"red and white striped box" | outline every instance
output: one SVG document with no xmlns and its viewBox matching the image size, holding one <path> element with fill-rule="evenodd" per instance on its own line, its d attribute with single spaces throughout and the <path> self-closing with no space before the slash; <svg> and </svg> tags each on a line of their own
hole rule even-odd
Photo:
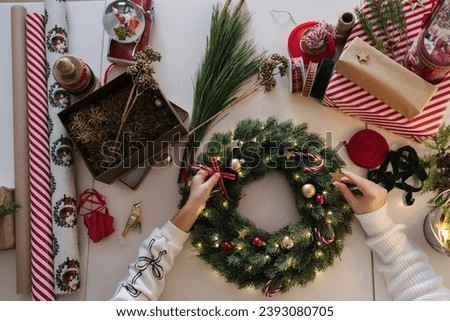
<svg viewBox="0 0 450 321">
<path fill-rule="evenodd" d="M 448 75 L 437 84 L 438 89 L 429 102 L 418 116 L 408 119 L 334 70 L 321 104 L 329 107 L 338 109 L 342 112 L 373 125 L 386 129 L 394 133 L 419 142 L 423 141 L 434 136 L 442 122 L 448 105 L 450 101 L 450 75 Z M 404 57 L 414 40 L 419 34 L 422 27 L 440 0 L 429 0 L 421 2 L 418 0 L 416 5 L 404 1 L 404 10 L 407 22 L 407 37 L 401 41 L 396 59 L 398 63 L 403 64 Z M 370 41 L 363 31 L 358 21 L 354 27 L 344 47 L 344 51 L 357 36 L 372 45 Z M 371 18 L 370 9 L 363 3 L 361 11 Z"/>
</svg>

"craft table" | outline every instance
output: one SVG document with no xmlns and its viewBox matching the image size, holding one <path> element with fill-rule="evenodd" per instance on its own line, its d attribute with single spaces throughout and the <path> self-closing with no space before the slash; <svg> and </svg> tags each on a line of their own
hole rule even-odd
<svg viewBox="0 0 450 321">
<path fill-rule="evenodd" d="M 128 264 L 135 260 L 138 247 L 154 227 L 160 226 L 176 212 L 179 199 L 177 180 L 179 169 L 175 164 L 165 168 L 151 170 L 139 188 L 134 191 L 120 181 L 108 185 L 94 180 L 80 157 L 75 157 L 77 193 L 93 187 L 105 196 L 117 231 L 99 243 L 93 243 L 87 236 L 85 226 L 79 220 L 79 234 L 82 287 L 76 294 L 58 297 L 58 300 L 108 300 L 113 294 L 119 281 L 125 276 Z M 334 265 L 319 274 L 314 282 L 268 299 L 259 291 L 248 289 L 240 290 L 213 271 L 210 266 L 196 256 L 196 251 L 188 242 L 176 261 L 172 271 L 168 274 L 162 300 L 392 300 L 383 278 L 374 268 L 372 253 L 365 243 L 364 233 L 358 222 L 354 219 L 352 234 L 347 237 L 342 255 L 336 259 Z M 170 100 L 190 113 L 192 112 L 193 87 L 196 71 L 204 51 L 209 30 L 212 7 L 217 1 L 154 0 L 155 19 L 149 43 L 162 54 L 162 61 L 155 64 L 156 75 L 162 90 Z M 228 115 L 212 127 L 205 140 L 214 132 L 231 130 L 240 119 L 257 117 L 262 120 L 272 115 L 281 120 L 292 119 L 297 123 L 308 122 L 309 130 L 325 137 L 327 145 L 336 148 L 349 169 L 363 176 L 366 171 L 352 163 L 342 143 L 359 130 L 368 127 L 377 131 L 385 137 L 393 151 L 405 145 L 412 145 L 421 156 L 426 150 L 422 145 L 366 124 L 356 119 L 322 106 L 318 100 L 289 93 L 287 77 L 280 79 L 274 91 L 268 94 L 258 93 L 237 104 Z M 253 14 L 247 37 L 255 40 L 259 47 L 270 53 L 278 53 L 288 56 L 287 41 L 290 31 L 299 23 L 310 20 L 336 22 L 340 14 L 353 10 L 360 2 L 356 0 L 286 0 L 282 1 L 260 0 L 247 0 L 245 5 Z M 108 39 L 102 28 L 102 15 L 106 1 L 68 1 L 70 53 L 81 57 L 101 79 L 109 64 L 106 58 Z M 296 213 L 287 182 L 278 173 L 270 173 L 261 180 L 245 187 L 246 197 L 240 201 L 239 210 L 259 227 L 272 231 L 294 220 Z M 11 53 L 10 8 L 13 3 L 0 3 L 0 29 L 4 31 L 4 43 L 0 50 L 1 79 L 0 94 L 2 98 L 0 125 L 0 145 L 3 151 L 0 158 L 0 184 L 10 187 L 14 184 Z M 426 251 L 433 266 L 443 277 L 445 286 L 450 287 L 450 257 L 438 253 L 427 244 L 422 229 L 423 221 L 428 211 L 427 202 L 433 195 L 417 196 L 414 206 L 403 205 L 403 190 L 394 190 L 389 193 L 388 205 L 390 214 L 395 222 L 403 224 L 409 237 Z M 30 300 L 30 295 L 15 295 L 15 250 L 0 252 L 0 300 Z M 125 245 L 120 242 L 119 237 L 130 212 L 131 205 L 140 201 L 143 208 L 142 232 L 129 232 Z M 21 3 L 31 12 L 43 12 L 43 3 L 28 3 Z M 445 119 L 450 120 L 448 111 Z M 292 15 L 294 23 L 286 12 Z"/>
</svg>

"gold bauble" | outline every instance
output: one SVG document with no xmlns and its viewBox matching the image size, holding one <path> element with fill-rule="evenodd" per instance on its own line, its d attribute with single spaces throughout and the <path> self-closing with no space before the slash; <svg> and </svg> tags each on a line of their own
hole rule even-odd
<svg viewBox="0 0 450 321">
<path fill-rule="evenodd" d="M 302 193 L 304 197 L 308 198 L 312 198 L 316 193 L 316 189 L 314 185 L 309 183 L 304 185 L 303 185 L 301 189 L 301 193 Z"/>
<path fill-rule="evenodd" d="M 160 108 L 164 105 L 163 104 L 162 100 L 157 98 L 156 100 L 155 98 L 154 105 L 156 108 Z"/>
<path fill-rule="evenodd" d="M 294 241 L 289 236 L 285 236 L 282 241 L 282 247 L 286 249 L 291 249 L 294 245 Z"/>
<path fill-rule="evenodd" d="M 230 165 L 231 169 L 235 172 L 239 172 L 241 170 L 241 166 L 242 164 L 241 160 L 237 159 L 238 158 L 233 158 Z"/>
</svg>

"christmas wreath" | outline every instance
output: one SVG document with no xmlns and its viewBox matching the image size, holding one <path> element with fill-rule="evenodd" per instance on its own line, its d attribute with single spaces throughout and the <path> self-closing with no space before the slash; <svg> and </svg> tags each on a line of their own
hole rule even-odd
<svg viewBox="0 0 450 321">
<path fill-rule="evenodd" d="M 208 263 L 230 282 L 234 283 L 240 288 L 251 287 L 262 290 L 265 295 L 269 297 L 279 292 L 285 292 L 297 285 L 303 286 L 314 280 L 317 272 L 326 269 L 342 251 L 346 235 L 351 233 L 351 222 L 353 213 L 339 192 L 332 184 L 331 172 L 338 170 L 342 164 L 341 159 L 333 149 L 325 147 L 323 139 L 317 134 L 307 131 L 307 124 L 294 125 L 292 121 L 279 122 L 274 118 L 270 118 L 265 122 L 249 119 L 240 121 L 233 132 L 215 133 L 201 154 L 197 157 L 197 164 L 186 171 L 180 189 L 182 197 L 179 206 L 185 203 L 189 195 L 189 182 L 200 168 L 212 173 L 218 171 L 221 175 L 217 188 L 212 194 L 192 230 L 192 244 L 197 248 L 200 257 Z M 272 233 L 258 228 L 248 219 L 240 215 L 238 207 L 243 188 L 248 184 L 261 178 L 270 170 L 276 170 L 285 176 L 290 186 L 299 216 L 294 222 Z"/>
</svg>

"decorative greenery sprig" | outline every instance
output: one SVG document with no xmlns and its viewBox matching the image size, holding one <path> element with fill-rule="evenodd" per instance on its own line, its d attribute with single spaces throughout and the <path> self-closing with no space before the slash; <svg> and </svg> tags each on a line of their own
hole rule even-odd
<svg viewBox="0 0 450 321">
<path fill-rule="evenodd" d="M 232 101 L 224 108 L 194 128 L 190 130 L 190 134 L 194 134 L 197 130 L 206 125 L 219 116 L 229 110 L 233 106 L 257 91 L 264 90 L 264 94 L 273 90 L 276 86 L 277 82 L 275 76 L 278 75 L 281 77 L 285 76 L 287 72 L 288 62 L 286 57 L 276 53 L 275 53 L 270 56 L 262 59 L 260 65 L 260 70 L 256 79 L 252 85 L 247 88 L 244 92 Z"/>
<path fill-rule="evenodd" d="M 432 150 L 432 153 L 424 155 L 421 159 L 422 164 L 429 174 L 428 178 L 424 183 L 421 193 L 436 192 L 438 195 L 429 202 L 436 207 L 440 207 L 448 201 L 450 197 L 450 126 L 443 123 L 434 137 L 422 143 L 427 147 Z M 442 213 L 448 216 L 447 219 L 450 219 L 450 212 L 447 207 L 442 209 Z"/>
<path fill-rule="evenodd" d="M 15 201 L 11 201 L 13 202 L 7 202 L 0 205 L 0 217 L 4 217 L 8 215 L 13 214 L 20 208 L 21 208 L 21 205 Z"/>
<path fill-rule="evenodd" d="M 157 90 L 159 86 L 158 82 L 154 79 L 153 75 L 155 72 L 152 63 L 161 60 L 161 54 L 157 52 L 148 46 L 135 54 L 135 64 L 128 66 L 125 72 L 132 76 L 132 82 L 133 84 L 121 118 L 116 140 L 117 140 L 122 132 L 125 123 L 132 108 L 139 96 L 143 94 L 146 89 Z"/>
<path fill-rule="evenodd" d="M 186 152 L 183 159 L 184 163 L 180 171 L 184 170 L 193 162 L 196 147 L 205 135 L 212 121 L 238 103 L 257 91 L 262 90 L 266 93 L 270 92 L 276 85 L 275 75 L 286 76 L 288 63 L 287 58 L 278 54 L 273 54 L 268 57 L 263 53 L 258 53 L 254 41 L 244 41 L 243 38 L 251 17 L 248 12 L 241 10 L 244 0 L 241 0 L 233 11 L 229 7 L 232 0 L 228 0 L 222 8 L 214 7 L 212 15 L 210 33 L 203 62 L 198 71 L 194 94 L 193 112 L 190 124 L 189 139 Z M 238 94 L 242 87 L 256 74 L 256 79 L 242 94 Z"/>
<path fill-rule="evenodd" d="M 209 124 L 199 126 L 223 109 L 235 100 L 235 96 L 243 85 L 253 76 L 258 73 L 262 54 L 259 54 L 253 41 L 245 41 L 244 36 L 250 21 L 250 14 L 242 8 L 243 0 L 233 9 L 230 9 L 231 0 L 227 0 L 221 9 L 217 4 L 212 10 L 210 31 L 203 60 L 197 72 L 194 91 L 193 110 L 190 123 L 190 129 L 197 128 L 194 135 L 190 136 L 186 152 L 183 161 L 189 163 L 193 161 L 195 149 L 206 133 Z"/>
<path fill-rule="evenodd" d="M 359 8 L 355 8 L 355 12 L 367 37 L 371 40 L 375 48 L 395 60 L 398 54 L 398 45 L 407 35 L 407 29 L 406 18 L 403 9 L 403 4 L 401 0 L 367 0 L 366 3 L 374 19 L 369 18 L 366 13 Z"/>
<path fill-rule="evenodd" d="M 450 188 L 450 152 L 449 154 L 450 146 L 450 125 L 442 124 L 437 133 L 434 137 L 424 142 L 423 145 L 432 150 L 432 153 L 423 156 L 421 160 L 424 166 L 429 172 L 429 178 L 426 180 L 422 189 L 422 193 L 431 192 L 437 192 L 439 193 Z"/>
</svg>

